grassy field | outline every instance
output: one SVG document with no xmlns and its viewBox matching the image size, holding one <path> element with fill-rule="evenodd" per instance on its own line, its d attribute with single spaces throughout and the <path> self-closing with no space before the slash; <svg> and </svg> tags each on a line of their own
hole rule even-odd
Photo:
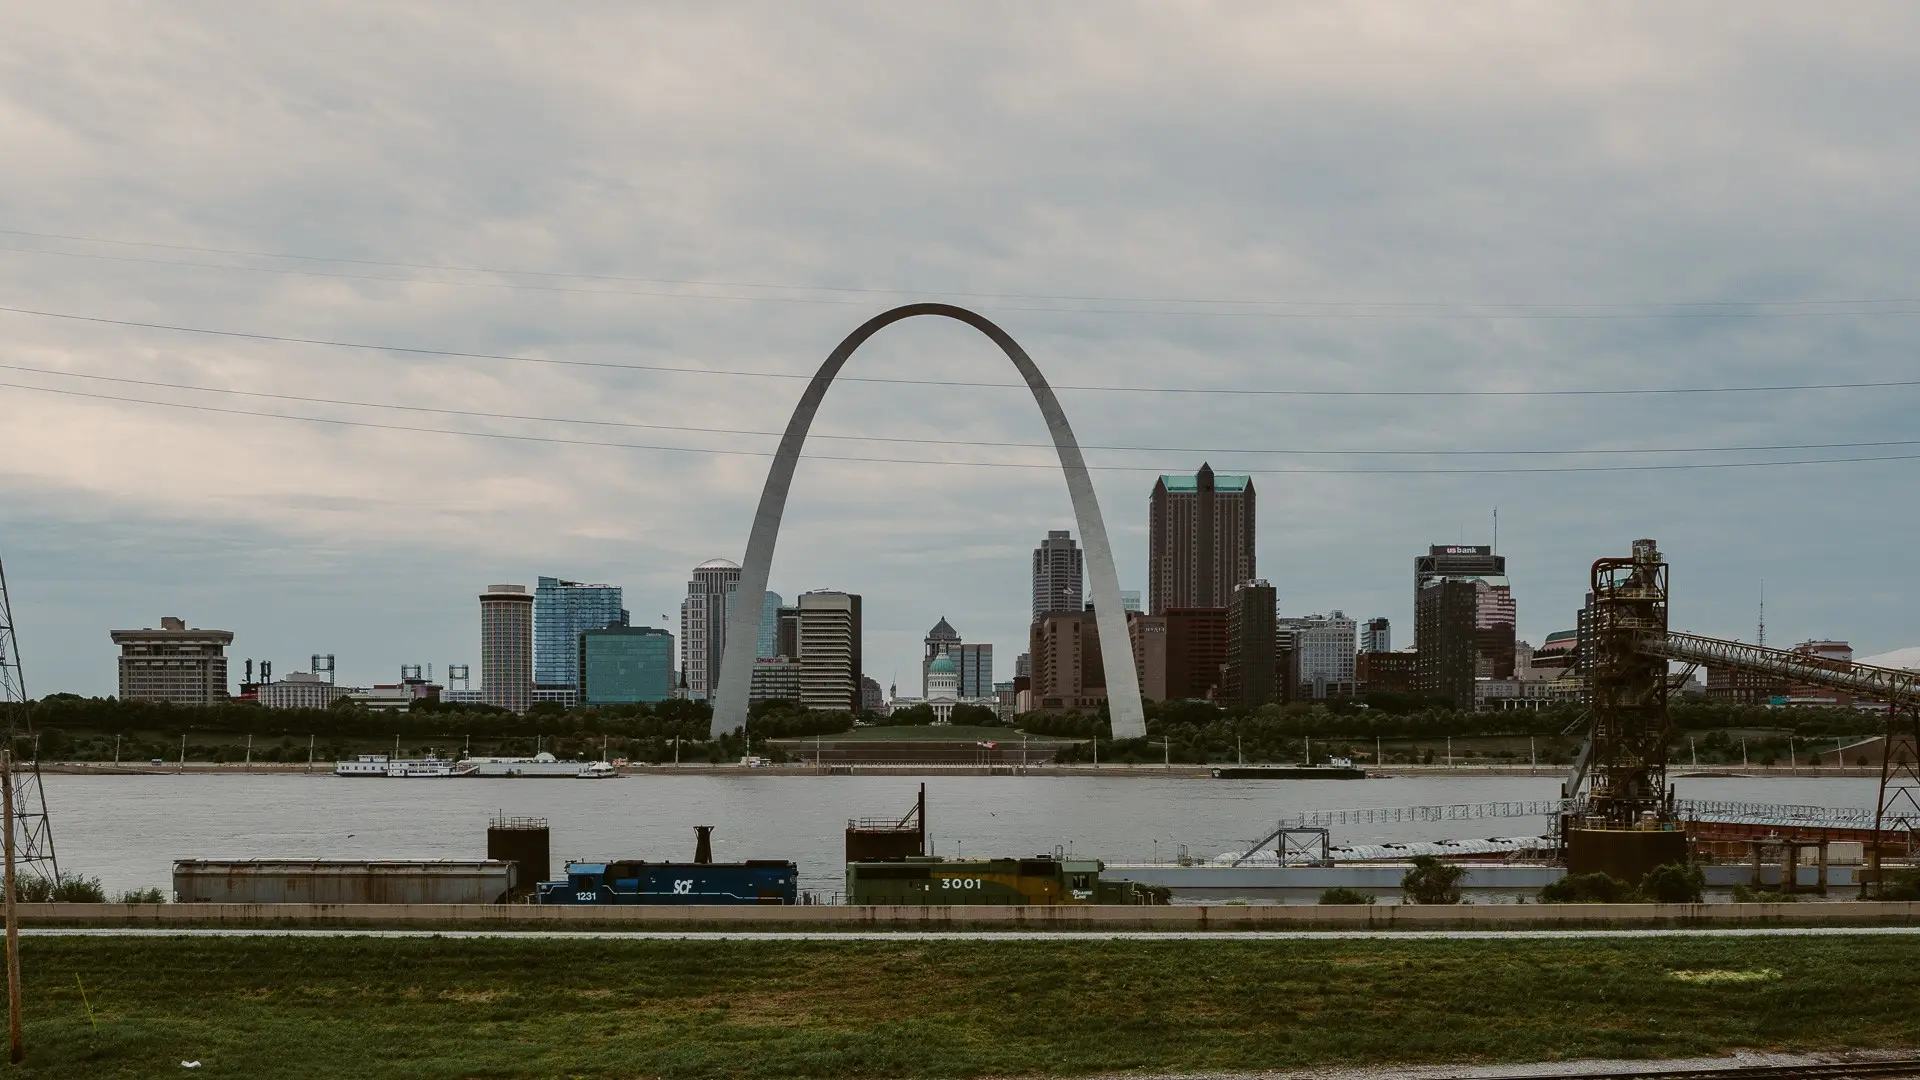
<svg viewBox="0 0 1920 1080">
<path fill-rule="evenodd" d="M 17 1075 L 39 1077 L 243 1076 L 252 1078 L 685 1077 L 1065 1076 L 1105 1071 L 1285 1068 L 1329 1063 L 1446 1062 L 1715 1054 L 1733 1050 L 1906 1046 L 1920 1041 L 1920 937 L 1532 941 L 787 943 L 234 938 L 25 939 L 28 1060 Z M 83 982 L 98 1026 L 89 1023 L 79 986 Z"/>
</svg>

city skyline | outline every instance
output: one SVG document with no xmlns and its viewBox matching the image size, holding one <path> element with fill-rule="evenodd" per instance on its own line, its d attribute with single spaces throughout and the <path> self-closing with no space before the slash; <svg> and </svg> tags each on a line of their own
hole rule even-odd
<svg viewBox="0 0 1920 1080">
<path fill-rule="evenodd" d="M 1920 76 L 1875 46 L 1920 16 L 1890 8 L 1876 36 L 1811 12 L 1763 5 L 1737 43 L 1706 20 L 1635 20 L 1577 8 L 1506 21 L 1409 6 L 1394 38 L 1458 45 L 1410 52 L 1380 38 L 1360 11 L 1275 9 L 1196 23 L 1166 9 L 1086 26 L 1058 10 L 1009 17 L 1027 39 L 1076 41 L 1109 64 L 1055 63 L 962 13 L 771 12 L 745 26 L 706 12 L 611 13 L 597 39 L 639 41 L 674 72 L 673 94 L 617 95 L 632 59 L 569 51 L 576 27 L 523 11 L 489 24 L 374 10 L 361 27 L 294 26 L 284 14 L 125 16 L 125 39 L 169 42 L 92 67 L 57 63 L 72 15 L 54 7 L 23 18 L 0 90 L 24 115 L 0 222 L 12 230 L 0 268 L 13 307 L 51 314 L 0 313 L 23 367 L 7 390 L 1 534 L 32 688 L 108 694 L 97 635 L 174 610 L 236 631 L 236 657 L 339 656 L 343 681 L 386 681 L 395 662 L 479 662 L 465 595 L 543 573 L 622 584 L 638 623 L 677 612 L 687 566 L 742 554 L 766 458 L 808 375 L 851 327 L 903 299 L 952 299 L 1002 322 L 1056 383 L 1087 450 L 1125 588 L 1146 590 L 1145 491 L 1160 472 L 1252 474 L 1262 497 L 1256 564 L 1289 613 L 1340 610 L 1414 626 L 1401 568 L 1409 548 L 1491 540 L 1495 504 L 1528 641 L 1567 626 L 1594 558 L 1655 535 L 1675 560 L 1676 626 L 1751 639 L 1764 578 L 1770 637 L 1850 639 L 1863 655 L 1916 645 L 1920 631 L 1887 579 L 1920 512 L 1881 493 L 1910 487 L 1911 460 L 1633 472 L 1508 472 L 1904 456 L 1903 450 L 1672 452 L 1905 439 L 1913 388 L 1638 396 L 1447 396 L 1458 392 L 1671 389 L 1902 381 L 1913 321 L 1832 301 L 1891 297 L 1920 261 L 1920 213 L 1903 197 L 1915 138 L 1892 111 Z M 797 478 L 772 586 L 862 593 L 873 675 L 910 682 L 922 634 L 938 614 L 1011 654 L 1031 611 L 1020 566 L 1039 536 L 1072 520 L 1039 422 L 1010 381 L 992 346 L 950 327 L 900 325 L 861 352 L 829 400 Z M 673 43 L 723 31 L 757 77 L 679 66 Z M 852 40 L 885 98 L 828 77 Z M 1821 58 L 1795 85 L 1794 108 L 1777 105 L 1784 56 Z M 204 463 L 203 480 L 166 483 L 142 467 L 154 459 Z M 358 48 L 371 37 L 436 59 L 398 66 Z M 1845 527 L 1783 506 L 1866 506 Z M 1557 60 L 1572 40 L 1597 61 L 1576 78 Z M 219 88 L 258 87 L 245 107 Z"/>
</svg>

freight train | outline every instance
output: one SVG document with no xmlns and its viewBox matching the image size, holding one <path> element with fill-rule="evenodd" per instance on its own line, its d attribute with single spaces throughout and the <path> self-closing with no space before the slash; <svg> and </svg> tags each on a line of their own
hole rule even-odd
<svg viewBox="0 0 1920 1080">
<path fill-rule="evenodd" d="M 605 862 L 568 862 L 565 879 L 539 883 L 535 898 L 537 903 L 560 905 L 696 905 L 793 904 L 799 902 L 797 865 L 790 861 L 760 860 L 718 864 L 711 859 L 710 826 L 699 826 L 695 859 L 691 862 L 650 862 L 636 859 Z"/>
<path fill-rule="evenodd" d="M 930 856 L 916 856 L 903 859 L 847 863 L 846 874 L 848 904 L 858 905 L 992 905 L 996 906 L 1117 904 L 1122 905 L 1148 905 L 1169 903 L 1168 889 L 1100 878 L 1104 865 L 1098 860 L 1054 856 L 976 860 L 946 859 Z"/>
</svg>

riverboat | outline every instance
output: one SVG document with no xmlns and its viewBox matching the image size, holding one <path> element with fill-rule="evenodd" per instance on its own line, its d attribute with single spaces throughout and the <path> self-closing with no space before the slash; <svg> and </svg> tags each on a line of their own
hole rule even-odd
<svg viewBox="0 0 1920 1080">
<path fill-rule="evenodd" d="M 423 778 L 447 778 L 472 775 L 473 771 L 467 764 L 433 756 L 411 759 L 380 755 L 360 755 L 354 760 L 336 762 L 334 772 L 335 776 L 352 777 Z"/>
<path fill-rule="evenodd" d="M 575 760 L 560 760 L 550 753 L 543 752 L 530 757 L 467 757 L 461 764 L 473 767 L 470 775 L 487 778 L 576 778 L 595 763 Z"/>
<path fill-rule="evenodd" d="M 617 767 L 607 762 L 592 762 L 575 774 L 577 779 L 603 779 L 614 778 L 619 775 Z"/>
</svg>

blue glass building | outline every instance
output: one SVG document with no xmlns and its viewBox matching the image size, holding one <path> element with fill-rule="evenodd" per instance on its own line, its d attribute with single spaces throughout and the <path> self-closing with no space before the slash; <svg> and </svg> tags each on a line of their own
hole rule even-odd
<svg viewBox="0 0 1920 1080">
<path fill-rule="evenodd" d="M 586 705 L 648 703 L 667 700 L 673 695 L 673 634 L 658 628 L 620 626 L 583 630 L 578 636 L 579 701 Z"/>
<path fill-rule="evenodd" d="M 538 580 L 534 601 L 534 682 L 541 685 L 574 687 L 579 681 L 579 636 L 582 631 L 628 625 L 628 614 L 622 606 L 622 589 L 618 586 L 583 583 L 542 576 Z"/>
</svg>

